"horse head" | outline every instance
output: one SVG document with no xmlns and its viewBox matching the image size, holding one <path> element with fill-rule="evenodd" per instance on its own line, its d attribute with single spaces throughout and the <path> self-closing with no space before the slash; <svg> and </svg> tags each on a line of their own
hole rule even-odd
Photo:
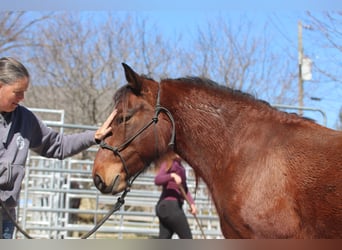
<svg viewBox="0 0 342 250">
<path fill-rule="evenodd" d="M 120 88 L 114 95 L 114 106 L 117 110 L 117 114 L 111 124 L 111 133 L 101 143 L 95 158 L 92 174 L 95 186 L 103 193 L 108 193 L 115 194 L 120 192 L 129 187 L 132 179 L 144 170 L 155 159 L 160 155 L 167 151 L 170 138 L 174 137 L 174 133 L 172 134 L 173 119 L 170 113 L 165 109 L 159 105 L 160 86 L 158 82 L 136 73 L 127 65 L 123 63 L 126 79 L 128 84 Z"/>
</svg>

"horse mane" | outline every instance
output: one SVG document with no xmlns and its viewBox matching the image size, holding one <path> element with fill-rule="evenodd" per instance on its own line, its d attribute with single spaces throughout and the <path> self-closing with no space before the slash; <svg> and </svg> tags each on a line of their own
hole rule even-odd
<svg viewBox="0 0 342 250">
<path fill-rule="evenodd" d="M 191 85 L 197 86 L 202 88 L 206 88 L 216 90 L 224 93 L 225 92 L 235 96 L 239 98 L 243 98 L 247 100 L 256 101 L 265 105 L 269 107 L 272 107 L 269 103 L 263 100 L 257 98 L 251 94 L 244 92 L 240 90 L 231 88 L 218 83 L 210 79 L 204 77 L 188 76 L 189 77 L 184 77 L 173 79 L 163 79 L 166 81 L 173 81 L 181 83 L 187 83 Z"/>
<path fill-rule="evenodd" d="M 303 122 L 316 123 L 316 121 L 310 118 L 301 116 L 296 113 L 291 113 L 284 111 L 282 111 L 273 106 L 268 102 L 264 100 L 260 99 L 253 95 L 249 93 L 220 84 L 208 78 L 203 77 L 191 76 L 183 77 L 173 79 L 169 78 L 163 79 L 163 81 L 170 81 L 177 84 L 182 84 L 186 83 L 192 86 L 220 92 L 223 94 L 226 93 L 239 99 L 251 103 L 256 107 L 265 108 L 275 117 L 276 117 L 283 122 L 288 123 L 298 123 Z"/>
</svg>

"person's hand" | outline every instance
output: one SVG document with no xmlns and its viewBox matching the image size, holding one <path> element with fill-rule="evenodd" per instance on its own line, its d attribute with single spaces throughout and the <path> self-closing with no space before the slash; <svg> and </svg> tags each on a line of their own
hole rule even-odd
<svg viewBox="0 0 342 250">
<path fill-rule="evenodd" d="M 197 209 L 195 205 L 196 204 L 191 204 L 191 206 L 189 210 L 190 213 L 194 215 L 197 213 Z"/>
<path fill-rule="evenodd" d="M 173 178 L 177 185 L 180 185 L 182 183 L 182 179 L 181 178 L 178 174 L 174 173 L 171 173 L 171 177 Z"/>
<path fill-rule="evenodd" d="M 113 111 L 106 120 L 103 124 L 95 133 L 95 140 L 98 144 L 102 139 L 104 139 L 107 134 L 111 131 L 111 129 L 110 125 L 114 118 L 117 113 L 117 109 L 114 109 Z"/>
</svg>

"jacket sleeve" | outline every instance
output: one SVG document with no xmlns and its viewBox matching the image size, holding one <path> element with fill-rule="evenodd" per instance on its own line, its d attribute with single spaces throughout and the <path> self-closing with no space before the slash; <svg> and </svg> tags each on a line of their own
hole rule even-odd
<svg viewBox="0 0 342 250">
<path fill-rule="evenodd" d="M 95 131 L 88 131 L 67 135 L 59 133 L 48 127 L 44 124 L 38 118 L 40 136 L 34 138 L 31 149 L 35 152 L 42 156 L 50 158 L 54 158 L 63 159 L 78 153 L 96 144 L 94 137 Z"/>
<path fill-rule="evenodd" d="M 162 163 L 159 171 L 155 177 L 155 185 L 165 185 L 171 180 L 172 180 L 171 174 L 166 171 L 166 163 Z"/>
<path fill-rule="evenodd" d="M 188 190 L 187 195 L 187 197 L 191 204 L 195 204 L 194 200 L 190 192 Z"/>
</svg>

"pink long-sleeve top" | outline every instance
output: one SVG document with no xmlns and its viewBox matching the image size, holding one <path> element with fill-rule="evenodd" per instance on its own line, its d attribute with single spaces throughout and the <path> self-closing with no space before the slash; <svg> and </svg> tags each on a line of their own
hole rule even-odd
<svg viewBox="0 0 342 250">
<path fill-rule="evenodd" d="M 184 202 L 184 198 L 176 183 L 172 177 L 171 178 L 171 173 L 175 173 L 181 177 L 183 187 L 191 204 L 194 204 L 194 201 L 188 189 L 186 181 L 186 173 L 184 167 L 182 166 L 180 161 L 174 160 L 170 169 L 166 171 L 166 163 L 162 163 L 159 171 L 155 177 L 155 184 L 159 186 L 162 186 L 162 192 L 160 198 L 160 200 L 178 200 L 183 203 Z"/>
</svg>

